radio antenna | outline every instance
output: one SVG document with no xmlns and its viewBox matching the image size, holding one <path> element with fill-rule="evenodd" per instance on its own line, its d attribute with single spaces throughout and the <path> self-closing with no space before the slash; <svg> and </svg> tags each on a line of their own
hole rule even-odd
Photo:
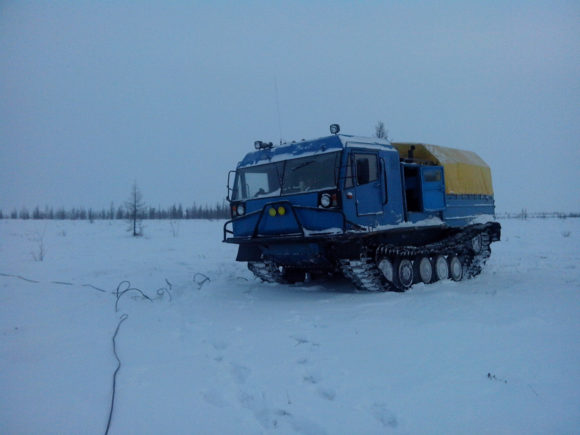
<svg viewBox="0 0 580 435">
<path fill-rule="evenodd" d="M 280 146 L 282 143 L 282 133 L 281 120 L 280 111 L 279 96 L 277 80 L 277 76 L 275 74 L 274 78 L 275 90 L 276 104 L 278 120 L 279 133 L 280 141 Z"/>
</svg>

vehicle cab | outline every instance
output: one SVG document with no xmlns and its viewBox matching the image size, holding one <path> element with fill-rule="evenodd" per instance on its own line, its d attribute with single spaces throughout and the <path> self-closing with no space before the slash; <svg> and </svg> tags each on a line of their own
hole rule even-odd
<svg viewBox="0 0 580 435">
<path fill-rule="evenodd" d="M 255 142 L 256 151 L 247 154 L 239 164 L 228 184 L 228 196 L 231 206 L 231 228 L 226 231 L 236 241 L 252 239 L 259 240 L 278 238 L 306 238 L 315 236 L 343 234 L 348 231 L 383 225 L 396 225 L 403 220 L 400 170 L 398 152 L 386 140 L 375 138 L 360 138 L 353 136 L 335 134 L 323 138 L 286 144 L 275 147 L 270 143 Z"/>
</svg>

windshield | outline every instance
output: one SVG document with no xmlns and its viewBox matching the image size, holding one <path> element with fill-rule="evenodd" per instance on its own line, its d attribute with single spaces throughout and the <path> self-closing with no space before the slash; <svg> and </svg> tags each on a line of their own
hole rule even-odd
<svg viewBox="0 0 580 435">
<path fill-rule="evenodd" d="M 340 152 L 334 152 L 316 156 L 312 156 L 268 164 L 242 168 L 237 170 L 232 200 L 240 200 L 289 194 L 333 188 L 337 186 L 337 177 Z"/>
</svg>

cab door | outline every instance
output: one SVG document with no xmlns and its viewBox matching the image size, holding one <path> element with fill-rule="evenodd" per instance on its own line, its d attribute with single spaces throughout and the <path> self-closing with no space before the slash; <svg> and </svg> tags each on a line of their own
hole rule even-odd
<svg viewBox="0 0 580 435">
<path fill-rule="evenodd" d="M 353 170 L 353 178 L 357 215 L 359 216 L 383 214 L 383 206 L 385 193 L 382 184 L 382 179 L 378 152 L 366 151 L 355 151 L 351 152 L 351 163 Z"/>
<path fill-rule="evenodd" d="M 420 168 L 421 178 L 421 191 L 422 195 L 423 211 L 427 212 L 444 210 L 445 206 L 445 191 L 443 167 L 437 166 L 424 166 Z"/>
</svg>

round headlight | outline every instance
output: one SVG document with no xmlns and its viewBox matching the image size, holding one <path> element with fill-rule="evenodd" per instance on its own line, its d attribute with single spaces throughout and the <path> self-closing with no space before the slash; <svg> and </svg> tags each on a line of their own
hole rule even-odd
<svg viewBox="0 0 580 435">
<path fill-rule="evenodd" d="M 320 205 L 325 208 L 331 207 L 330 206 L 332 202 L 332 199 L 330 195 L 325 193 L 326 194 L 322 194 L 320 200 Z"/>
<path fill-rule="evenodd" d="M 239 204 L 237 207 L 237 215 L 240 216 L 244 215 L 245 213 L 245 208 L 243 204 Z"/>
<path fill-rule="evenodd" d="M 278 214 L 281 216 L 285 215 L 286 211 L 286 210 L 283 206 L 279 206 L 277 210 Z"/>
</svg>

